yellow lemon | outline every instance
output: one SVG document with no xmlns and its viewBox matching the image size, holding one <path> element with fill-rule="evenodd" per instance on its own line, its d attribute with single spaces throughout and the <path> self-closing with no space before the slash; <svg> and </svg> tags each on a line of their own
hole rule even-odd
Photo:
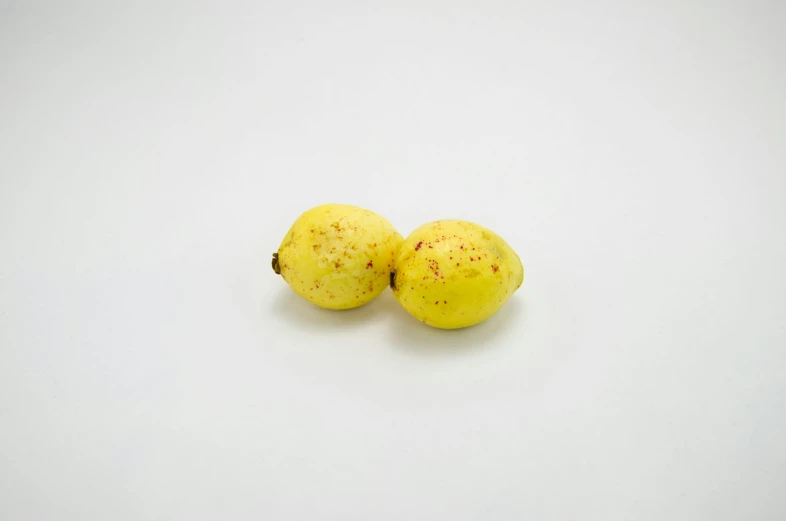
<svg viewBox="0 0 786 521">
<path fill-rule="evenodd" d="M 297 219 L 286 235 L 277 253 L 273 254 L 273 267 L 299 296 L 323 308 L 336 309 L 347 309 L 360 306 L 370 301 L 380 294 L 388 284 L 390 271 L 403 238 L 386 219 L 375 213 L 355 206 L 336 204 L 325 204 L 308 210 Z"/>
<path fill-rule="evenodd" d="M 390 280 L 394 295 L 407 312 L 424 323 L 438 328 L 453 329 L 474 325 L 491 317 L 522 284 L 524 276 L 523 266 L 518 256 L 508 244 L 494 232 L 474 223 L 458 220 L 440 220 L 419 227 L 404 242 L 399 251 Z"/>
</svg>

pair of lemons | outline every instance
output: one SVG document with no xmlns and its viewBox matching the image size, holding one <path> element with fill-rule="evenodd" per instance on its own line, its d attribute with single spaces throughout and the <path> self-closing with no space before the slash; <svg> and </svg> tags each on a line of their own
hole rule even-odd
<svg viewBox="0 0 786 521">
<path fill-rule="evenodd" d="M 398 301 L 412 316 L 431 326 L 447 329 L 466 327 L 482 322 L 498 311 L 506 301 L 522 284 L 524 275 L 522 263 L 511 247 L 497 234 L 474 223 L 458 220 L 440 220 L 418 227 L 406 240 L 383 216 L 359 207 L 337 204 L 326 204 L 311 209 L 300 216 L 290 228 L 277 253 L 273 254 L 273 267 L 299 296 L 321 307 L 338 310 L 358 307 L 374 299 L 389 285 Z"/>
</svg>

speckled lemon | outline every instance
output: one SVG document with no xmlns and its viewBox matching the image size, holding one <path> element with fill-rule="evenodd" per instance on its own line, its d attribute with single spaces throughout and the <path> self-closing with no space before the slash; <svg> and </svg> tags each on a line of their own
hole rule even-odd
<svg viewBox="0 0 786 521">
<path fill-rule="evenodd" d="M 475 325 L 491 317 L 522 284 L 524 276 L 523 266 L 517 254 L 499 235 L 477 224 L 459 220 L 440 220 L 419 227 L 405 240 L 399 251 L 390 280 L 394 295 L 408 313 L 430 326 L 446 329 L 454 329 Z"/>
<path fill-rule="evenodd" d="M 273 254 L 273 267 L 298 295 L 320 307 L 337 310 L 354 308 L 367 303 L 377 296 L 387 287 L 393 263 L 403 238 L 387 220 L 374 212 L 354 206 L 338 204 L 325 204 L 308 210 L 297 219 L 286 235 L 277 253 Z"/>
</svg>

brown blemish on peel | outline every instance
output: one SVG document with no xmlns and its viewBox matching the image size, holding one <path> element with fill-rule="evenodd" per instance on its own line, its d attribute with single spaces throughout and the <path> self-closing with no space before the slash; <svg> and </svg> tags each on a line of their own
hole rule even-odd
<svg viewBox="0 0 786 521">
<path fill-rule="evenodd" d="M 499 267 L 497 265 L 493 265 L 491 266 L 494 273 L 497 273 L 499 271 Z"/>
<path fill-rule="evenodd" d="M 372 268 L 373 266 L 373 261 L 369 261 L 366 266 L 366 268 Z"/>
<path fill-rule="evenodd" d="M 275 273 L 279 275 L 281 274 L 281 270 L 279 264 L 278 253 L 273 253 L 272 258 L 272 267 Z"/>
<path fill-rule="evenodd" d="M 416 245 L 414 249 L 416 251 L 417 251 L 422 247 L 423 241 L 419 241 Z"/>
</svg>

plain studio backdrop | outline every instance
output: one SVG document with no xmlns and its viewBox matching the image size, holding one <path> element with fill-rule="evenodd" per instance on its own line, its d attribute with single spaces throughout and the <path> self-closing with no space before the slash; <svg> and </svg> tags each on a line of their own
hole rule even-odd
<svg viewBox="0 0 786 521">
<path fill-rule="evenodd" d="M 101 2 L 0 3 L 0 520 L 342 520 L 558 520 L 783 520 L 786 515 L 786 47 L 784 2 L 676 1 L 659 2 L 481 1 L 169 3 Z M 346 312 L 323 311 L 298 298 L 270 268 L 270 257 L 299 213 L 326 201 L 360 205 L 384 215 L 405 235 L 424 222 L 451 217 L 475 221 L 500 233 L 519 253 L 527 270 L 524 285 L 495 317 L 476 327 L 458 331 L 431 330 L 406 314 L 388 291 L 366 307 Z"/>
</svg>

